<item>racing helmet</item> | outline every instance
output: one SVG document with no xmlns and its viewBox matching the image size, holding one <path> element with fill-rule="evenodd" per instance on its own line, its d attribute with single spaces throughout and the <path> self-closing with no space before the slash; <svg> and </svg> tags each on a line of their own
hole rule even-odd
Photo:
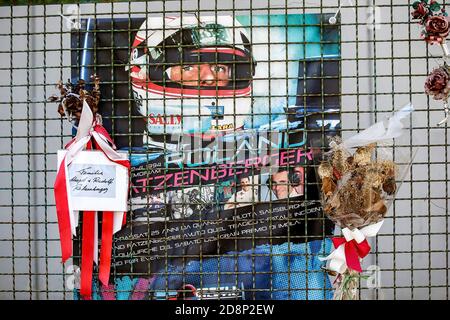
<svg viewBox="0 0 450 320">
<path fill-rule="evenodd" d="M 245 120 L 251 112 L 252 101 L 251 97 L 252 83 L 256 63 L 253 58 L 249 39 L 242 25 L 230 16 L 206 17 L 185 16 L 181 18 L 164 18 L 149 17 L 142 25 L 136 35 L 131 49 L 130 66 L 130 75 L 134 98 L 140 114 L 144 116 L 147 122 L 147 134 L 175 134 L 198 133 L 221 134 L 243 128 Z M 205 85 L 202 81 L 200 72 L 194 81 L 174 79 L 172 70 L 196 65 L 221 66 L 227 74 L 226 81 L 215 81 L 214 85 Z"/>
</svg>

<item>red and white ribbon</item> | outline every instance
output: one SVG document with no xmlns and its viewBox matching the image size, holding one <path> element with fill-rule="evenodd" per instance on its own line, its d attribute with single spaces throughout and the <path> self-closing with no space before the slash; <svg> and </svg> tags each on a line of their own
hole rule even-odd
<svg viewBox="0 0 450 320">
<path fill-rule="evenodd" d="M 83 106 L 76 137 L 69 142 L 66 146 L 67 151 L 64 158 L 61 162 L 54 185 L 54 191 L 62 253 L 62 263 L 66 262 L 72 255 L 72 235 L 76 236 L 76 228 L 78 224 L 79 212 L 71 209 L 69 204 L 68 197 L 67 169 L 79 152 L 85 149 L 90 150 L 94 145 L 97 150 L 101 150 L 110 161 L 130 169 L 130 163 L 114 150 L 115 146 L 107 131 L 94 118 L 91 110 L 87 103 L 83 100 Z M 94 211 L 83 211 L 81 267 L 81 283 L 80 294 L 85 297 L 90 297 L 92 293 L 92 284 L 93 262 L 98 263 L 98 214 Z M 126 212 L 105 211 L 102 215 L 102 237 L 99 270 L 99 280 L 107 287 L 109 280 L 113 234 L 120 230 L 126 221 Z"/>
<path fill-rule="evenodd" d="M 348 228 L 342 229 L 343 237 L 336 237 L 332 238 L 335 249 L 331 254 L 324 258 L 318 258 L 322 261 L 330 260 L 328 268 L 329 269 L 338 273 L 342 274 L 349 268 L 358 272 L 362 272 L 360 260 L 369 254 L 371 248 L 366 238 L 376 236 L 383 223 L 383 220 L 375 224 L 359 229 L 356 228 L 352 230 Z"/>
</svg>

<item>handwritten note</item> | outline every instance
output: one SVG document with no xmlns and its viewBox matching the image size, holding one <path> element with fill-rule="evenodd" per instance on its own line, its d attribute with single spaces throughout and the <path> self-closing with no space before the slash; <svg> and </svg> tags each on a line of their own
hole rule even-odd
<svg viewBox="0 0 450 320">
<path fill-rule="evenodd" d="M 85 211 L 83 210 L 98 211 L 127 211 L 128 206 L 127 202 L 128 190 L 128 169 L 111 161 L 100 151 L 80 151 L 72 162 L 67 166 L 66 177 L 69 205 L 72 210 Z M 65 149 L 58 151 L 58 168 L 67 151 Z M 127 159 L 128 155 L 123 152 L 123 158 Z"/>
<path fill-rule="evenodd" d="M 111 198 L 115 197 L 115 191 L 116 167 L 112 165 L 103 165 L 97 164 L 93 165 L 85 164 L 74 164 L 69 167 L 69 182 L 73 197 L 92 197 Z"/>
</svg>

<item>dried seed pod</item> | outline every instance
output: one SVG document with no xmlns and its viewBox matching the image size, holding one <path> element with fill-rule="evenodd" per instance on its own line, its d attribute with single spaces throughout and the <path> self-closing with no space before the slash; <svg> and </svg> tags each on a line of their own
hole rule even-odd
<svg viewBox="0 0 450 320">
<path fill-rule="evenodd" d="M 382 189 L 389 195 L 391 195 L 395 193 L 397 189 L 396 182 L 396 171 L 397 167 L 395 163 L 392 161 L 385 160 L 387 161 L 384 161 L 380 162 L 380 171 L 382 172 L 383 178 Z"/>
<path fill-rule="evenodd" d="M 349 171 L 353 169 L 354 167 L 354 157 L 352 156 L 348 156 L 350 157 L 347 157 L 346 161 L 347 171 Z"/>
<path fill-rule="evenodd" d="M 323 180 L 326 177 L 331 178 L 333 175 L 333 169 L 332 165 L 328 162 L 326 161 L 322 161 L 318 168 L 318 173 L 319 177 Z"/>
<path fill-rule="evenodd" d="M 346 160 L 351 155 L 341 147 L 337 147 L 333 153 L 332 161 L 332 165 L 339 174 L 341 176 L 345 174 L 348 171 L 349 167 Z"/>
<path fill-rule="evenodd" d="M 391 177 L 388 177 L 384 182 L 382 187 L 383 189 L 388 195 L 392 195 L 396 192 L 397 188 L 395 178 Z"/>
<path fill-rule="evenodd" d="M 329 275 L 332 276 L 336 276 L 338 275 L 337 272 L 331 270 L 326 268 L 325 266 L 321 266 L 321 269 Z"/>
<path fill-rule="evenodd" d="M 376 145 L 377 144 L 369 144 L 369 145 L 362 147 L 357 148 L 357 149 L 353 157 L 354 159 L 354 163 L 358 166 L 369 164 L 371 160 L 371 155 Z"/>
<path fill-rule="evenodd" d="M 336 185 L 332 178 L 328 177 L 324 177 L 322 180 L 322 193 L 327 197 L 331 196 L 336 190 Z"/>
</svg>

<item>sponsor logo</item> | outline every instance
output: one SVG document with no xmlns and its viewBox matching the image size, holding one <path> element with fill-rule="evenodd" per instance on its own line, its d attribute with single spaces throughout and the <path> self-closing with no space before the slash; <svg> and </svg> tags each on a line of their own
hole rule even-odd
<svg viewBox="0 0 450 320">
<path fill-rule="evenodd" d="M 212 102 L 212 105 L 208 106 L 204 106 L 209 109 L 214 120 L 222 120 L 224 116 L 224 106 L 219 106 L 214 104 L 216 103 Z"/>
<path fill-rule="evenodd" d="M 151 113 L 148 117 L 148 123 L 152 125 L 180 125 L 182 122 L 182 116 L 180 115 L 173 115 L 155 114 Z"/>
<path fill-rule="evenodd" d="M 234 124 L 230 123 L 232 124 L 217 125 L 213 125 L 211 126 L 211 130 L 217 130 L 219 131 L 230 130 L 234 129 Z"/>
</svg>

